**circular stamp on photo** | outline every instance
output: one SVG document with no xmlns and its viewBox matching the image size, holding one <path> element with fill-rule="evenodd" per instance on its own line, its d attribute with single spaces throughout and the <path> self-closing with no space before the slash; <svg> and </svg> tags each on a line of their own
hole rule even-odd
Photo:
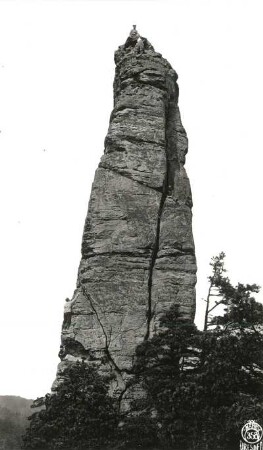
<svg viewBox="0 0 263 450">
<path fill-rule="evenodd" d="M 243 440 L 248 444 L 256 444 L 260 442 L 262 438 L 263 432 L 262 428 L 257 422 L 253 420 L 249 420 L 243 427 L 241 431 L 241 435 Z"/>
</svg>

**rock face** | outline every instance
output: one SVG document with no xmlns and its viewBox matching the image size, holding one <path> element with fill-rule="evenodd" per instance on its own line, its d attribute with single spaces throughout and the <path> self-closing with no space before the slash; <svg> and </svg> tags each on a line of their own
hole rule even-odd
<svg viewBox="0 0 263 450">
<path fill-rule="evenodd" d="M 177 75 L 168 62 L 157 53 L 146 39 L 142 38 L 144 43 L 144 52 L 138 52 L 132 47 L 120 46 L 115 54 L 116 70 L 114 85 L 114 108 L 111 115 L 109 128 L 105 141 L 105 150 L 94 178 L 82 242 L 82 257 L 79 268 L 77 286 L 67 319 L 62 328 L 61 362 L 58 371 L 58 380 L 65 366 L 72 360 L 83 357 L 90 360 L 103 362 L 105 370 L 113 370 L 116 375 L 115 391 L 122 391 L 125 387 L 125 380 L 132 367 L 136 345 L 153 335 L 158 329 L 160 316 L 173 305 L 178 305 L 181 319 L 194 319 L 195 307 L 196 264 L 191 222 L 192 199 L 190 185 L 184 166 L 188 145 L 187 135 L 182 125 L 178 105 L 178 94 Z"/>
</svg>

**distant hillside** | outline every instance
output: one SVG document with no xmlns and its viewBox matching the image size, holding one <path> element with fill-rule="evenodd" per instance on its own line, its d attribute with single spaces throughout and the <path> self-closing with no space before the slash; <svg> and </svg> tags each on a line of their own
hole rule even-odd
<svg viewBox="0 0 263 450">
<path fill-rule="evenodd" d="M 21 446 L 21 437 L 24 433 L 28 425 L 28 421 L 27 419 L 33 412 L 30 406 L 34 400 L 26 399 L 21 397 L 15 396 L 0 396 L 0 450 L 20 450 Z"/>
</svg>

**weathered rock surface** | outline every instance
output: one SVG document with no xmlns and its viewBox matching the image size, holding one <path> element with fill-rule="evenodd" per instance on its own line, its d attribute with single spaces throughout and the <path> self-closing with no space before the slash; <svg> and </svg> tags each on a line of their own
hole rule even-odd
<svg viewBox="0 0 263 450">
<path fill-rule="evenodd" d="M 191 223 L 192 219 L 191 210 L 192 202 L 190 185 L 184 166 L 188 145 L 186 133 L 182 125 L 178 105 L 177 75 L 168 62 L 149 45 L 148 49 L 139 54 L 132 49 L 119 48 L 115 55 L 116 67 L 114 86 L 114 108 L 111 115 L 109 129 L 105 141 L 105 150 L 95 175 L 84 229 L 82 245 L 82 257 L 79 268 L 77 290 L 80 294 L 73 306 L 70 326 L 62 329 L 62 360 L 58 372 L 58 378 L 65 365 L 76 358 L 84 357 L 92 360 L 103 361 L 105 370 L 113 370 L 116 374 L 116 390 L 122 391 L 125 387 L 125 381 L 132 366 L 136 346 L 157 331 L 160 316 L 174 304 L 178 305 L 181 318 L 195 319 L 195 299 L 196 265 Z M 85 286 L 87 296 L 82 291 Z"/>
</svg>

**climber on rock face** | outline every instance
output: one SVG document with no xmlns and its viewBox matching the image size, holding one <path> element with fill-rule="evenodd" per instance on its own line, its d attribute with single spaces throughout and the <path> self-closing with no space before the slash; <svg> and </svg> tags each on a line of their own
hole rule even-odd
<svg viewBox="0 0 263 450">
<path fill-rule="evenodd" d="M 139 53 L 143 53 L 144 51 L 144 43 L 141 37 L 140 36 L 137 40 L 136 44 L 134 48 L 135 52 Z"/>
<path fill-rule="evenodd" d="M 61 360 L 63 360 L 65 358 L 66 354 L 66 350 L 64 345 L 60 345 L 60 349 L 58 355 Z"/>
<path fill-rule="evenodd" d="M 72 311 L 72 307 L 75 302 L 80 294 L 79 292 L 75 295 L 74 295 L 72 300 L 71 300 L 68 298 L 66 298 L 64 306 L 64 319 L 62 328 L 66 329 L 70 327 L 71 321 Z"/>
</svg>

